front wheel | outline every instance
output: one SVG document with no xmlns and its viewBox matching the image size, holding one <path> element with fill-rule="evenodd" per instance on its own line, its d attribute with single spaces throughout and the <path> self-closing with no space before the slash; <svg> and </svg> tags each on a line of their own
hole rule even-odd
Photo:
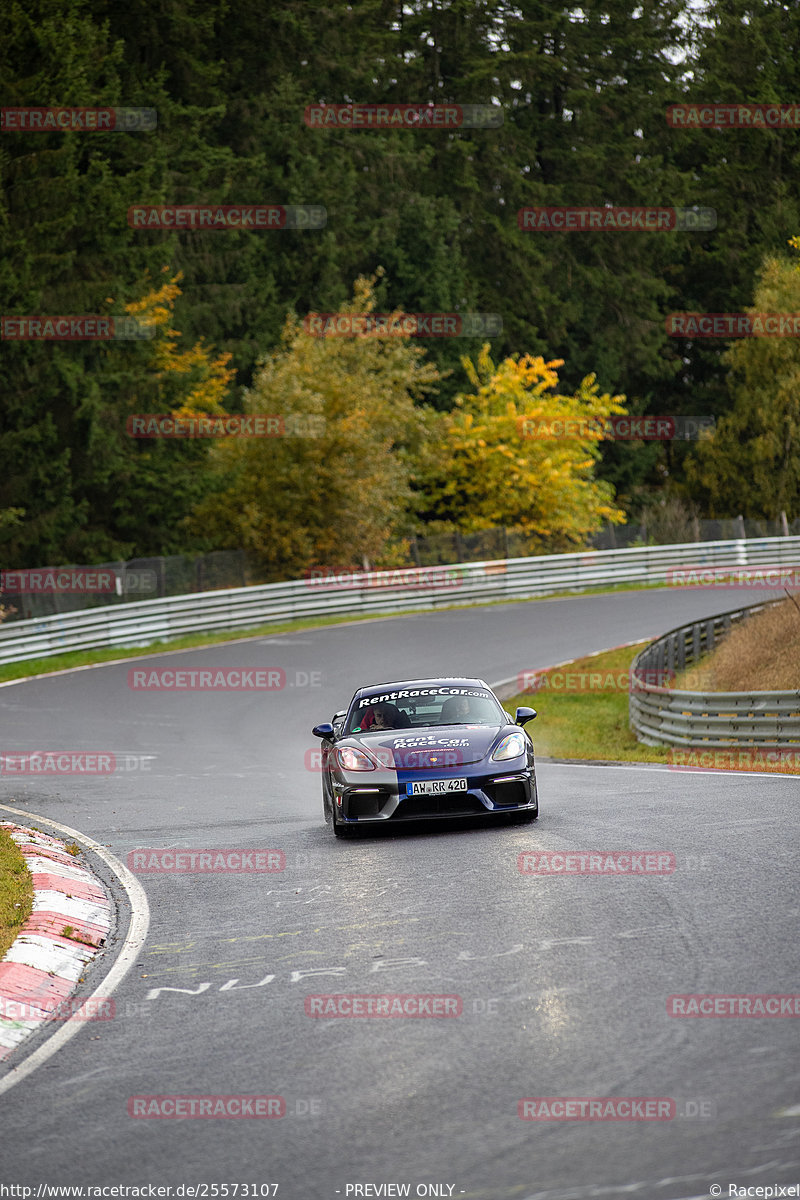
<svg viewBox="0 0 800 1200">
<path fill-rule="evenodd" d="M 355 826 L 337 822 L 334 815 L 333 822 L 333 829 L 334 833 L 337 838 L 353 838 L 357 831 Z"/>
<path fill-rule="evenodd" d="M 535 809 L 525 811 L 515 814 L 517 823 L 524 824 L 531 823 L 537 819 L 539 815 L 538 805 Z"/>
<path fill-rule="evenodd" d="M 332 794 L 330 784 L 330 779 L 327 773 L 323 770 L 322 779 L 322 796 L 324 820 L 326 824 L 330 822 L 334 821 Z"/>
</svg>

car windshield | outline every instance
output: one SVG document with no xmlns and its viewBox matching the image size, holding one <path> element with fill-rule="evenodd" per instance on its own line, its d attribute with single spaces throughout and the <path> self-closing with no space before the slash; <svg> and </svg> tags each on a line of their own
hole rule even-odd
<svg viewBox="0 0 800 1200">
<path fill-rule="evenodd" d="M 360 698 L 351 709 L 348 719 L 346 733 L 379 732 L 388 729 L 400 729 L 450 725 L 485 725 L 497 726 L 508 720 L 493 695 L 488 691 L 476 688 L 458 690 L 469 694 L 452 694 L 456 690 L 449 688 L 441 694 L 428 694 L 435 689 L 414 689 L 410 692 L 376 692 L 373 696 Z"/>
</svg>

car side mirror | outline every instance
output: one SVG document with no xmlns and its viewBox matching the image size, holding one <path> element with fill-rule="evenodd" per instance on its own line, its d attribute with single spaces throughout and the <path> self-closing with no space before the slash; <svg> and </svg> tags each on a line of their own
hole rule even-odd
<svg viewBox="0 0 800 1200">
<path fill-rule="evenodd" d="M 315 726 L 312 730 L 313 735 L 323 739 L 332 739 L 334 736 L 334 728 L 333 724 L 329 722 L 325 722 Z"/>
<path fill-rule="evenodd" d="M 515 724 L 522 726 L 528 721 L 536 718 L 537 714 L 536 710 L 528 707 L 517 707 L 515 715 Z"/>
</svg>

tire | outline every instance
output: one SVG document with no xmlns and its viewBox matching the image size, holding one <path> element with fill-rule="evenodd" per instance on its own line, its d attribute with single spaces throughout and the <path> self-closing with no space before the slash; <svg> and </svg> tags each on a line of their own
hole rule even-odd
<svg viewBox="0 0 800 1200">
<path fill-rule="evenodd" d="M 334 816 L 333 823 L 333 830 L 336 837 L 347 839 L 353 838 L 356 834 L 356 827 L 350 825 L 337 822 Z"/>
<path fill-rule="evenodd" d="M 325 771 L 322 772 L 322 792 L 323 812 L 325 823 L 328 824 L 334 820 L 333 807 L 329 785 L 329 777 Z"/>
<path fill-rule="evenodd" d="M 538 805 L 536 809 L 529 810 L 515 814 L 516 823 L 523 824 L 528 824 L 538 819 L 539 814 Z"/>
<path fill-rule="evenodd" d="M 352 838 L 357 830 L 351 825 L 337 822 L 335 814 L 335 808 L 332 789 L 330 785 L 330 774 L 323 772 L 322 779 L 322 788 L 323 808 L 325 823 L 332 825 L 334 834 L 338 838 Z"/>
</svg>

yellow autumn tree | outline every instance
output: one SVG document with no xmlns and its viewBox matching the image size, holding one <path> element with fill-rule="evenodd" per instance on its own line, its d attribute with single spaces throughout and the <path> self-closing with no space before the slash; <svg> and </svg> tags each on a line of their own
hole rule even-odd
<svg viewBox="0 0 800 1200">
<path fill-rule="evenodd" d="M 416 404 L 439 378 L 435 366 L 424 361 L 425 352 L 404 337 L 354 333 L 341 336 L 316 336 L 295 316 L 287 317 L 279 349 L 261 362 L 244 397 L 244 418 L 253 418 L 253 436 L 233 438 L 213 447 L 212 460 L 218 477 L 215 491 L 195 511 L 192 526 L 218 548 L 243 547 L 264 578 L 298 578 L 309 567 L 325 566 L 362 569 L 365 559 L 371 564 L 392 563 L 392 550 L 413 525 L 410 472 L 424 432 L 425 413 Z M 374 307 L 374 279 L 359 278 L 347 314 L 372 312 Z M 256 436 L 258 417 L 267 436 Z"/>
<path fill-rule="evenodd" d="M 228 353 L 219 353 L 202 341 L 182 346 L 183 336 L 176 327 L 175 306 L 181 292 L 181 275 L 166 268 L 160 278 L 145 280 L 141 298 L 126 304 L 126 314 L 152 336 L 118 343 L 105 352 L 114 356 L 114 364 L 107 377 L 115 382 L 98 397 L 88 451 L 105 475 L 92 500 L 99 529 L 89 562 L 136 555 L 178 553 L 208 547 L 203 538 L 189 538 L 183 521 L 208 490 L 210 479 L 207 465 L 211 446 L 207 438 L 133 437 L 129 418 L 154 414 L 178 416 L 224 416 L 228 392 L 234 374 Z"/>
<path fill-rule="evenodd" d="M 173 327 L 175 302 L 181 293 L 182 272 L 177 272 L 173 277 L 150 290 L 140 299 L 125 305 L 125 311 L 145 328 L 154 330 L 146 379 L 146 393 L 152 411 L 183 417 L 225 414 L 225 397 L 236 370 L 227 366 L 233 356 L 227 352 L 216 355 L 200 340 L 190 348 L 181 349 L 179 343 L 182 334 Z"/>
<path fill-rule="evenodd" d="M 573 395 L 559 395 L 557 370 L 564 360 L 545 361 L 542 357 L 512 355 L 495 366 L 486 344 L 475 363 L 466 357 L 462 361 L 475 392 L 457 396 L 455 410 L 437 417 L 438 435 L 430 439 L 419 464 L 420 513 L 430 529 L 470 533 L 499 526 L 514 527 L 527 533 L 530 549 L 560 550 L 580 545 L 606 520 L 621 524 L 625 514 L 615 506 L 612 486 L 593 477 L 601 440 L 607 437 L 606 417 L 624 413 L 623 396 L 600 394 L 593 375 L 587 376 Z"/>
</svg>

